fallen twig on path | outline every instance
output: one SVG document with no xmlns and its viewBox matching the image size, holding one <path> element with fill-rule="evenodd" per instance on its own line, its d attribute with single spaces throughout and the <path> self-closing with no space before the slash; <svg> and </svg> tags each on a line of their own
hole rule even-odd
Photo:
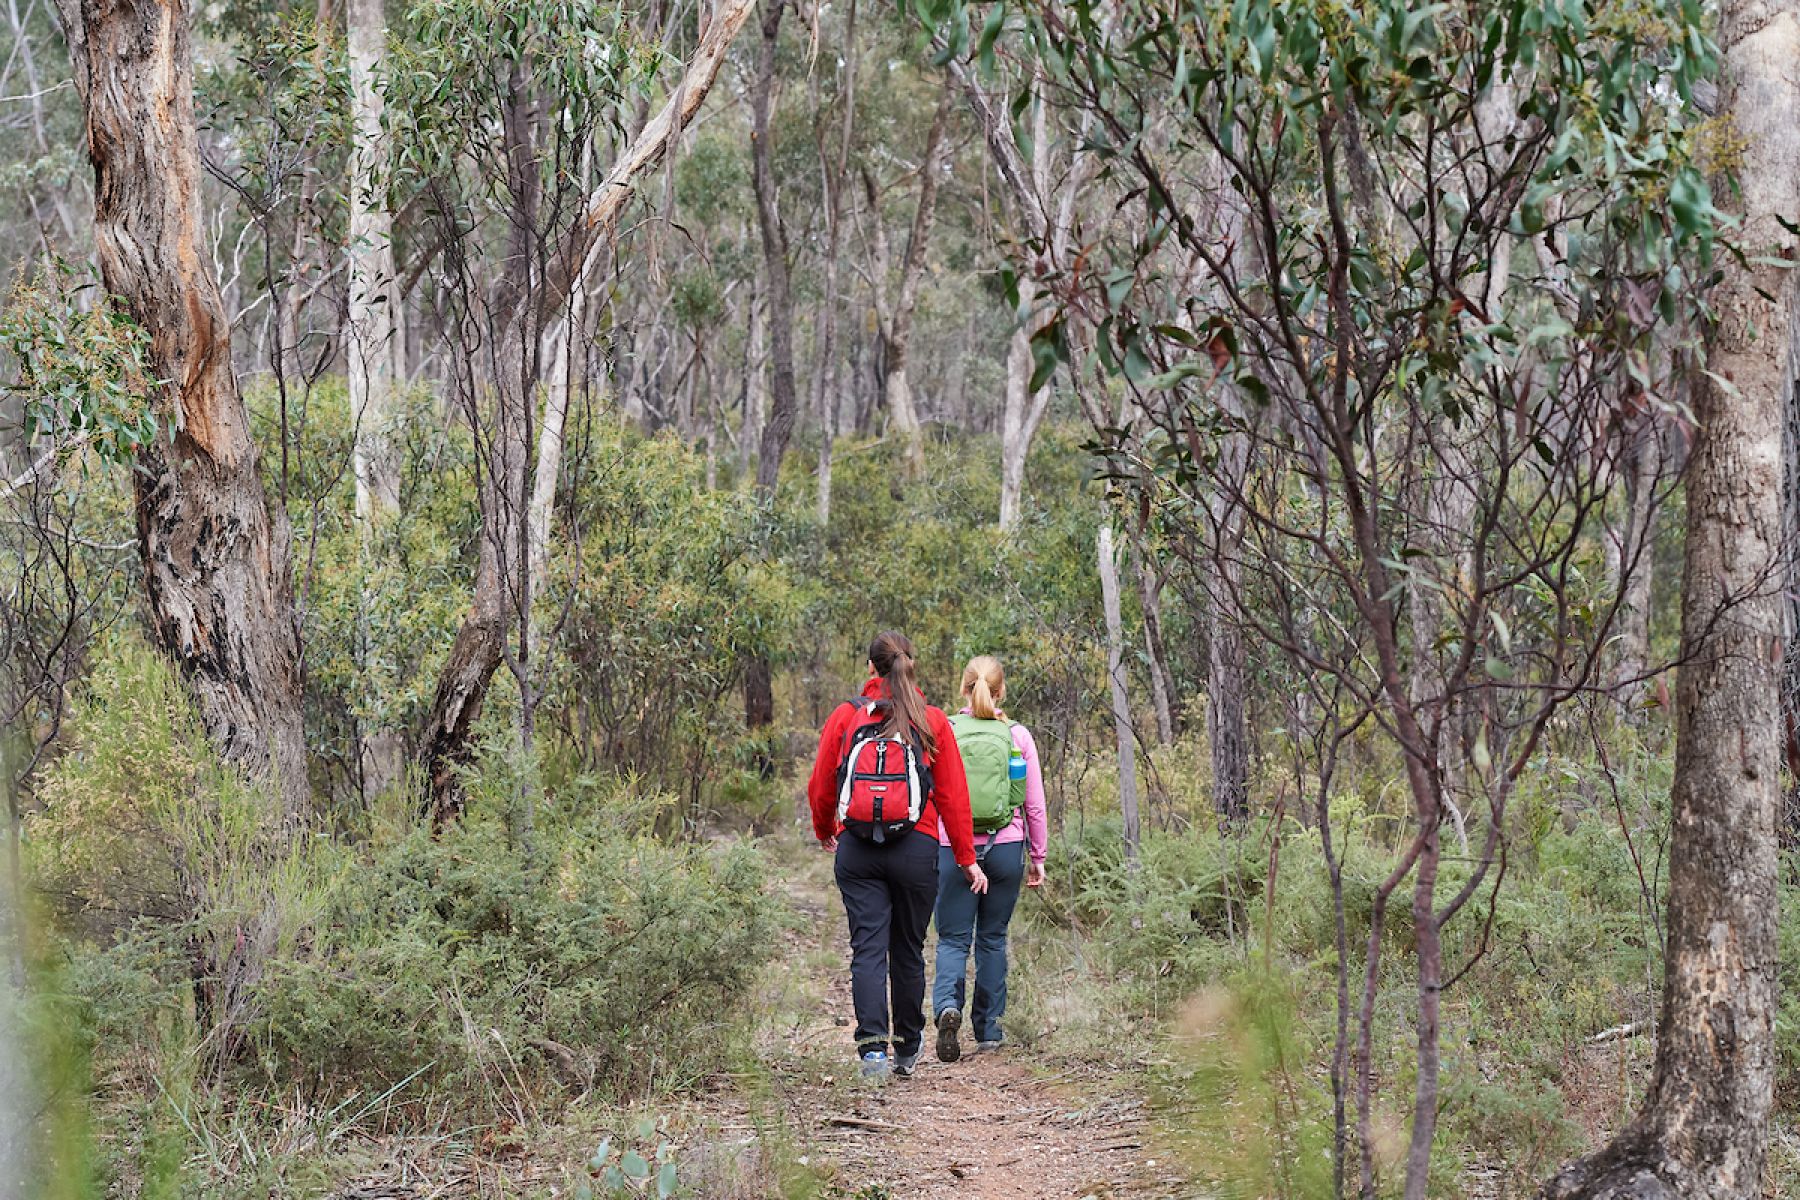
<svg viewBox="0 0 1800 1200">
<path fill-rule="evenodd" d="M 887 1122 L 847 1116 L 836 1116 L 825 1119 L 826 1125 L 883 1132 L 905 1132 L 904 1126 Z"/>
</svg>

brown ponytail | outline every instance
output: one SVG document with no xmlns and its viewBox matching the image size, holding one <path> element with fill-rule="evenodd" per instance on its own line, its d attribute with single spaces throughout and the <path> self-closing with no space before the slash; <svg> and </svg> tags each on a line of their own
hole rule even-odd
<svg viewBox="0 0 1800 1200">
<path fill-rule="evenodd" d="M 884 736 L 911 738 L 929 758 L 936 754 L 936 740 L 929 727 L 925 702 L 916 682 L 912 643 L 903 635 L 895 632 L 883 632 L 875 638 L 869 648 L 869 662 L 888 687 L 889 701 L 886 718 L 881 731 Z"/>
</svg>

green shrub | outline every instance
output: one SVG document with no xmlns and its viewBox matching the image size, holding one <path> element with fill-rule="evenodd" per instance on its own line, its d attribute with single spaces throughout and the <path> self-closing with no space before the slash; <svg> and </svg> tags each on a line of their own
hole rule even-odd
<svg viewBox="0 0 1800 1200">
<path fill-rule="evenodd" d="M 1199 990 L 1184 1007 L 1173 1028 L 1175 1047 L 1190 1067 L 1182 1089 L 1193 1117 L 1180 1142 L 1199 1182 L 1212 1185 L 1220 1197 L 1306 1199 L 1331 1195 L 1331 1102 L 1311 1067 L 1330 1051 L 1308 1028 L 1301 1013 L 1304 981 L 1266 963 L 1235 972 L 1221 983 Z"/>
<path fill-rule="evenodd" d="M 256 1002 L 262 971 L 269 960 L 291 952 L 316 915 L 336 868 L 336 849 L 323 839 L 290 836 L 280 796 L 219 763 L 170 665 L 133 636 L 119 636 L 106 647 L 69 717 L 66 751 L 45 775 L 27 833 L 33 877 L 62 907 L 73 928 L 119 948 L 154 987 L 122 989 L 127 998 L 182 984 L 201 1047 L 215 1062 L 233 1057 Z"/>
<path fill-rule="evenodd" d="M 422 828 L 370 852 L 335 888 L 308 951 L 273 965 L 262 992 L 264 1019 L 252 1030 L 264 1069 L 277 1078 L 379 1094 L 420 1080 L 478 1111 L 503 1106 L 519 1079 L 602 1087 L 611 1094 L 680 1085 L 713 1068 L 741 1018 L 740 998 L 771 950 L 774 916 L 753 849 L 664 844 L 648 833 L 645 806 L 624 802 L 627 821 L 607 818 L 608 795 L 577 789 L 577 799 L 544 802 L 530 851 L 510 839 L 503 816 L 475 805 L 469 820 L 434 839 Z"/>
<path fill-rule="evenodd" d="M 791 659 L 803 592 L 788 565 L 768 554 L 770 517 L 749 493 L 705 489 L 703 456 L 668 435 L 646 438 L 607 418 L 586 430 L 585 467 L 571 473 L 569 528 L 545 586 L 545 610 L 558 615 L 559 631 L 551 647 L 556 661 L 544 718 L 587 768 L 631 772 L 692 797 L 742 764 L 736 745 L 742 728 L 740 690 L 746 661 L 760 654 L 779 667 Z"/>
</svg>

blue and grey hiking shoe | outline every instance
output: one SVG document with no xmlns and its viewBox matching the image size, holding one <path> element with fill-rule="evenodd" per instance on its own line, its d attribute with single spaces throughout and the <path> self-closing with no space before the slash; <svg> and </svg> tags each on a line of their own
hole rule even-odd
<svg viewBox="0 0 1800 1200">
<path fill-rule="evenodd" d="M 945 1009 L 936 1016 L 937 1035 L 935 1048 L 937 1057 L 940 1062 L 951 1063 L 960 1059 L 961 1052 L 958 1034 L 962 1020 L 962 1014 L 957 1009 Z"/>
<path fill-rule="evenodd" d="M 879 1082 L 885 1081 L 890 1072 L 889 1056 L 883 1051 L 868 1051 L 861 1056 L 861 1075 L 864 1079 Z"/>
<path fill-rule="evenodd" d="M 920 1053 L 916 1051 L 909 1055 L 896 1054 L 893 1061 L 893 1071 L 896 1076 L 902 1078 L 911 1078 L 915 1073 Z"/>
<path fill-rule="evenodd" d="M 978 1052 L 990 1052 L 998 1050 L 1002 1048 L 1004 1044 L 1004 1037 L 997 1037 L 992 1039 L 978 1040 L 977 1045 Z"/>
</svg>

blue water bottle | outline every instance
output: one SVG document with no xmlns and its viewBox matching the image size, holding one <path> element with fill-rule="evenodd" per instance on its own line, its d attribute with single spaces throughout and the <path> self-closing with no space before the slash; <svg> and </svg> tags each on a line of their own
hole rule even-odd
<svg viewBox="0 0 1800 1200">
<path fill-rule="evenodd" d="M 1014 782 L 1023 781 L 1027 774 L 1026 760 L 1021 750 L 1015 746 L 1011 751 L 1009 758 L 1009 779 Z"/>
</svg>

